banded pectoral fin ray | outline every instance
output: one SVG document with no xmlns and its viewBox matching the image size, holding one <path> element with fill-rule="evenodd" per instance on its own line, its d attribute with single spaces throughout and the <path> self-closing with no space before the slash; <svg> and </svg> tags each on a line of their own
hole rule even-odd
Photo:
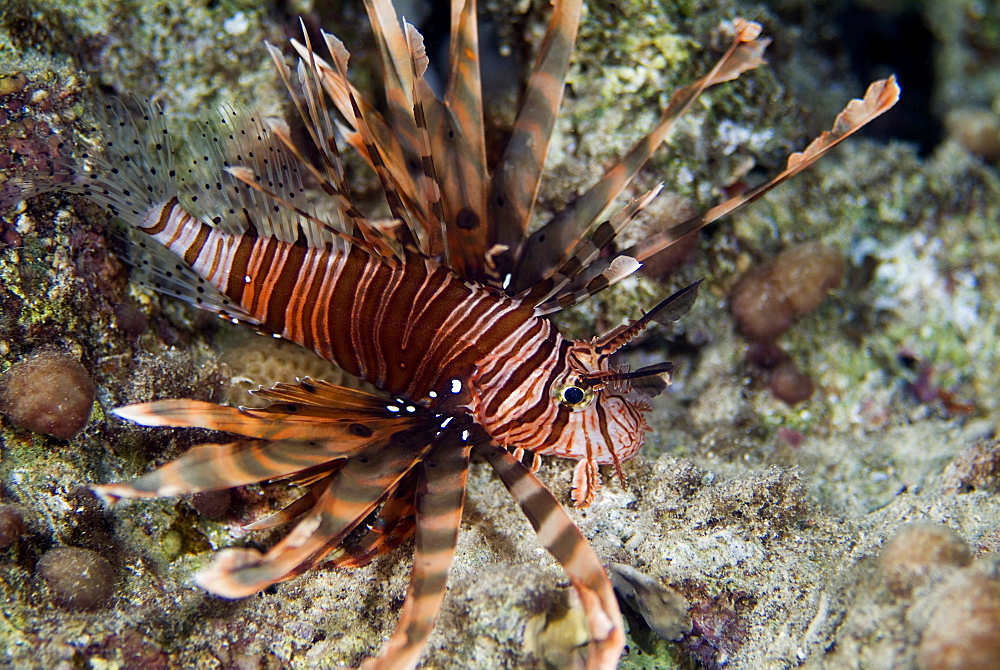
<svg viewBox="0 0 1000 670">
<path fill-rule="evenodd" d="M 235 408 L 197 400 L 171 399 L 131 405 L 113 410 L 118 416 L 145 426 L 205 428 L 257 439 L 196 446 L 178 459 L 131 483 L 98 487 L 112 499 L 190 493 L 285 477 L 352 455 L 363 449 L 375 449 L 399 440 L 401 435 L 436 425 L 436 415 L 420 406 L 338 386 L 306 377 L 293 384 L 280 383 L 271 388 L 256 390 L 255 395 L 271 403 L 263 409 Z"/>
<path fill-rule="evenodd" d="M 274 405 L 267 409 L 236 408 L 207 402 L 181 399 L 171 399 L 128 406 L 114 410 L 118 416 L 146 426 L 169 427 L 197 427 L 268 440 L 292 440 L 338 442 L 341 447 L 331 446 L 328 455 L 346 455 L 371 442 L 382 440 L 402 428 L 420 423 L 427 417 L 424 411 L 401 416 L 390 416 L 384 399 L 380 411 L 367 413 L 346 408 L 312 407 L 305 405 Z"/>
<path fill-rule="evenodd" d="M 639 198 L 633 200 L 611 219 L 589 230 L 584 238 L 558 266 L 547 272 L 542 281 L 516 296 L 537 305 L 558 305 L 560 310 L 570 301 L 579 301 L 594 294 L 588 290 L 577 296 L 577 288 L 570 283 L 585 273 L 592 271 L 592 264 L 602 251 L 612 243 L 617 235 L 662 189 L 662 183 Z M 630 264 L 626 273 L 620 263 L 614 268 L 606 267 L 599 271 L 594 270 L 586 283 L 596 292 L 608 287 L 638 269 L 638 263 Z M 599 280 L 592 285 L 589 283 L 602 276 L 606 281 Z"/>
<path fill-rule="evenodd" d="M 587 668 L 592 670 L 615 668 L 624 649 L 625 640 L 621 614 L 610 581 L 593 549 L 553 495 L 527 468 L 505 449 L 492 443 L 475 445 L 476 450 L 489 462 L 530 521 L 541 543 L 563 567 L 575 588 L 584 611 L 590 635 Z"/>
<path fill-rule="evenodd" d="M 397 485 L 371 519 L 366 533 L 352 543 L 342 543 L 330 558 L 330 565 L 340 568 L 360 567 L 368 564 L 378 556 L 390 552 L 412 536 L 415 526 L 415 484 L 408 480 L 418 474 L 415 469 Z"/>
<path fill-rule="evenodd" d="M 470 453 L 470 446 L 455 427 L 439 437 L 417 469 L 419 479 L 416 496 L 414 557 L 410 583 L 395 631 L 386 643 L 379 656 L 362 664 L 364 670 L 408 669 L 415 667 L 438 616 L 446 591 L 447 581 L 454 555 L 463 511 Z"/>
<path fill-rule="evenodd" d="M 335 548 L 386 499 L 403 477 L 426 456 L 438 431 L 436 423 L 425 421 L 423 426 L 407 431 L 400 431 L 389 444 L 366 449 L 348 458 L 344 466 L 330 477 L 319 481 L 324 487 L 310 511 L 302 516 L 292 531 L 265 554 L 254 549 L 236 548 L 220 551 L 212 565 L 197 576 L 198 583 L 207 590 L 222 597 L 237 598 L 253 594 L 270 585 L 297 575 L 314 565 Z"/>
<path fill-rule="evenodd" d="M 279 526 L 299 518 L 313 509 L 328 484 L 346 463 L 346 458 L 330 464 L 317 476 L 308 482 L 300 481 L 298 477 L 294 477 L 294 482 L 299 485 L 308 488 L 304 494 L 280 510 L 263 518 L 242 527 L 248 531 L 263 530 Z"/>
<path fill-rule="evenodd" d="M 610 167 L 597 183 L 551 220 L 529 236 L 525 242 L 512 289 L 519 290 L 533 285 L 542 279 L 550 268 L 558 266 L 561 258 L 584 238 L 601 215 L 632 180 L 636 174 L 670 134 L 678 121 L 705 89 L 723 82 L 735 79 L 745 72 L 764 64 L 763 52 L 770 40 L 758 39 L 760 28 L 758 24 L 737 19 L 733 23 L 736 34 L 729 48 L 711 70 L 698 80 L 675 91 L 657 126 L 634 145 L 622 159 Z"/>
<path fill-rule="evenodd" d="M 299 416 L 271 419 L 263 409 L 255 412 L 195 401 L 169 400 L 132 406 L 116 411 L 119 415 L 147 425 L 209 428 L 263 439 L 197 445 L 175 460 L 130 482 L 95 487 L 96 493 L 110 502 L 126 497 L 154 497 L 196 493 L 285 478 L 365 452 L 387 448 L 400 439 L 400 434 L 423 430 L 422 425 L 434 419 L 425 412 L 420 416 L 320 420 Z"/>
<path fill-rule="evenodd" d="M 900 89 L 893 74 L 885 79 L 872 82 L 862 98 L 852 100 L 837 116 L 831 129 L 820 134 L 803 151 L 792 153 L 788 158 L 785 169 L 768 181 L 731 198 L 692 218 L 677 224 L 626 249 L 622 253 L 642 261 L 674 244 L 683 237 L 706 226 L 736 209 L 761 197 L 770 190 L 808 167 L 848 137 L 876 118 L 882 115 L 898 102 Z"/>
<path fill-rule="evenodd" d="M 377 414 L 385 411 L 389 402 L 382 396 L 333 384 L 325 381 L 308 377 L 297 378 L 295 383 L 278 383 L 271 387 L 250 391 L 254 396 L 272 403 L 292 403 L 330 410 L 344 411 L 346 415 L 354 415 L 358 412 L 373 413 Z"/>
<path fill-rule="evenodd" d="M 94 491 L 107 502 L 113 503 L 122 498 L 140 498 L 163 497 L 197 493 L 228 488 L 286 477 L 312 467 L 317 467 L 343 457 L 336 442 L 331 443 L 297 440 L 247 440 L 225 443 L 207 443 L 194 446 L 179 458 L 129 482 L 94 486 Z"/>
<path fill-rule="evenodd" d="M 564 85 L 582 11 L 582 1 L 569 0 L 555 4 L 534 66 L 521 101 L 520 108 L 498 168 L 493 175 L 490 198 L 493 205 L 497 242 L 516 249 L 523 242 L 536 198 L 547 153 L 564 91 Z M 511 259 L 501 258 L 502 263 L 509 263 Z"/>
</svg>

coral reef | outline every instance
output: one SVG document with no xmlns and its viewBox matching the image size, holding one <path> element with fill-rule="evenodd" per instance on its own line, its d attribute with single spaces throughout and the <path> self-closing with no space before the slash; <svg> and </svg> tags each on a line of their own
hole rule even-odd
<svg viewBox="0 0 1000 670">
<path fill-rule="evenodd" d="M 943 524 L 923 521 L 904 525 L 885 546 L 879 558 L 879 564 L 887 587 L 903 610 L 899 619 L 905 632 L 920 634 L 915 663 L 921 670 L 949 670 L 961 668 L 994 668 L 1000 661 L 1000 582 L 996 555 L 984 556 L 973 562 L 971 547 L 955 531 Z M 900 609 L 888 616 L 899 616 Z"/>
<path fill-rule="evenodd" d="M 229 367 L 230 376 L 226 400 L 231 405 L 256 406 L 261 405 L 248 392 L 261 387 L 270 387 L 276 383 L 306 376 L 353 388 L 360 388 L 362 383 L 312 352 L 292 343 L 283 340 L 262 337 L 250 331 L 229 331 L 219 341 L 222 352 L 221 361 Z"/>
<path fill-rule="evenodd" d="M 1000 441 L 993 439 L 980 441 L 965 450 L 949 464 L 942 476 L 944 493 L 965 493 L 978 490 L 992 493 L 996 493 L 1000 487 Z"/>
<path fill-rule="evenodd" d="M 625 465 L 627 488 L 610 481 L 589 510 L 571 512 L 605 563 L 627 566 L 685 600 L 692 628 L 675 643 L 660 639 L 639 616 L 630 617 L 630 650 L 621 667 L 811 666 L 888 668 L 995 662 L 998 526 L 996 431 L 1000 369 L 1000 183 L 988 133 L 1000 97 L 996 3 L 959 1 L 863 10 L 871 25 L 916 20 L 927 42 L 900 44 L 898 53 L 934 50 L 930 119 L 951 118 L 949 133 L 923 146 L 852 138 L 837 154 L 690 242 L 692 249 L 564 319 L 576 335 L 589 335 L 656 303 L 674 287 L 706 276 L 702 297 L 675 333 L 650 332 L 634 359 L 675 360 L 675 384 L 658 401 L 644 453 Z M 125 426 L 106 413 L 121 404 L 165 397 L 228 398 L 234 377 L 267 384 L 270 374 L 320 374 L 261 337 L 236 335 L 225 325 L 129 285 L 107 214 L 55 192 L 16 206 L 4 185 L 62 158 L 61 144 L 90 146 L 88 89 L 156 99 L 181 121 L 195 121 L 219 102 L 254 99 L 271 111 L 284 104 L 260 41 L 283 42 L 287 13 L 304 14 L 307 23 L 363 39 L 363 13 L 354 2 L 323 15 L 309 3 L 135 3 L 13 0 L 0 13 L 0 299 L 0 372 L 44 347 L 66 350 L 90 372 L 98 388 L 93 418 L 68 445 L 0 422 L 0 537 L 0 603 L 0 647 L 15 667 L 317 667 L 352 664 L 379 647 L 396 617 L 409 569 L 395 554 L 357 571 L 318 570 L 240 602 L 207 597 L 191 580 L 218 547 L 270 541 L 239 529 L 285 494 L 280 486 L 252 488 L 233 496 L 127 504 L 108 514 L 85 487 L 142 472 L 205 437 Z M 770 68 L 717 89 L 687 117 L 655 166 L 639 176 L 635 193 L 665 179 L 674 196 L 653 203 L 635 235 L 656 231 L 661 217 L 714 203 L 721 190 L 752 186 L 863 87 L 835 12 L 861 11 L 856 4 L 801 1 L 753 8 L 773 39 Z M 566 201 L 655 121 L 669 91 L 709 61 L 717 24 L 747 9 L 735 3 L 628 1 L 589 7 L 537 217 Z M 473 468 L 468 506 L 449 595 L 425 660 L 430 667 L 453 668 L 457 655 L 484 667 L 523 667 L 545 654 L 557 663 L 579 643 L 568 586 L 488 468 Z M 748 351 L 729 310 L 729 290 L 751 265 L 801 243 L 820 243 L 843 251 L 844 285 L 768 347 Z M 57 589 L 43 577 L 43 557 L 71 548 L 108 557 L 110 591 L 91 610 L 50 606 Z M 485 19 L 493 18 L 499 52 L 530 63 L 549 3 L 482 2 Z M 771 390 L 787 369 L 811 379 L 812 394 L 791 406 Z M 568 500 L 569 465 L 554 459 L 541 467 L 545 484 Z M 352 44 L 352 72 L 366 88 L 374 52 Z M 350 162 L 360 200 L 379 189 Z M 920 81 L 901 76 L 905 103 L 919 98 Z M 904 108 L 883 133 L 906 125 Z M 946 615 L 965 611 L 965 626 Z"/>
</svg>

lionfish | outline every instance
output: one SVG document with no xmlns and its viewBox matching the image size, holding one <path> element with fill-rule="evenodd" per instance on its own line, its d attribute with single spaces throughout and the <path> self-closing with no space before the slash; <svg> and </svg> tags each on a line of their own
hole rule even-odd
<svg viewBox="0 0 1000 670">
<path fill-rule="evenodd" d="M 178 165 L 162 110 L 148 103 L 139 115 L 109 104 L 110 141 L 103 156 L 86 156 L 71 188 L 110 208 L 128 226 L 142 277 L 162 292 L 308 348 L 384 392 L 382 396 L 306 378 L 255 392 L 270 404 L 259 410 L 180 399 L 154 401 L 116 409 L 116 415 L 146 426 L 201 427 L 239 436 L 226 443 L 197 445 L 179 458 L 130 482 L 94 487 L 104 499 L 175 496 L 277 480 L 292 481 L 305 491 L 294 503 L 247 528 L 260 530 L 295 521 L 293 529 L 265 554 L 250 548 L 225 548 L 196 579 L 203 589 L 227 598 L 245 597 L 324 562 L 337 567 L 360 566 L 414 538 L 411 580 L 395 631 L 367 668 L 415 667 L 440 609 L 460 527 L 470 455 L 475 452 L 491 465 L 530 521 L 541 543 L 564 568 L 577 592 L 589 631 L 587 668 L 615 668 L 626 639 L 616 598 L 598 557 L 553 494 L 533 475 L 543 454 L 576 459 L 571 496 L 577 508 L 589 505 L 600 486 L 599 465 L 611 464 L 624 484 L 621 467 L 642 445 L 652 398 L 669 383 L 672 367 L 668 362 L 630 371 L 611 357 L 652 322 L 680 319 L 694 301 L 698 284 L 680 290 L 637 319 L 590 340 L 565 339 L 546 316 L 576 304 L 633 273 L 645 259 L 763 193 L 798 172 L 896 102 L 899 90 L 893 78 L 875 82 L 839 114 L 832 130 L 820 135 L 773 179 L 625 250 L 614 251 L 614 238 L 660 190 L 655 187 L 609 218 L 602 216 L 701 92 L 764 64 L 760 25 L 737 18 L 728 26 L 733 41 L 709 73 L 674 93 L 657 126 L 568 207 L 529 235 L 529 225 L 582 11 L 581 0 L 556 0 L 503 154 L 492 171 L 487 162 L 475 0 L 452 0 L 448 78 L 441 98 L 424 79 L 429 62 L 419 32 L 398 20 L 391 0 L 365 0 L 381 60 L 385 100 L 380 107 L 364 99 L 347 78 L 348 51 L 336 37 L 321 33 L 328 60 L 318 55 L 307 35 L 291 44 L 300 57 L 294 74 L 277 47 L 267 45 L 307 133 L 303 147 L 283 122 L 231 107 L 206 126 L 201 165 Z M 379 178 L 391 213 L 388 220 L 371 219 L 354 207 L 338 147 L 343 143 L 357 151 Z M 322 201 L 311 200 L 305 184 L 319 185 Z"/>
</svg>

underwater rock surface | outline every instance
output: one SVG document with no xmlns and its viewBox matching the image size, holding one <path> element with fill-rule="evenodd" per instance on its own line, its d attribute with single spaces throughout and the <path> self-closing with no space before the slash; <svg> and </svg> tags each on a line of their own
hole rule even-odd
<svg viewBox="0 0 1000 670">
<path fill-rule="evenodd" d="M 676 198 L 703 208 L 768 172 L 834 114 L 869 79 L 843 39 L 845 25 L 900 30 L 899 53 L 937 53 L 925 106 L 933 120 L 961 108 L 936 139 L 919 146 L 893 135 L 911 112 L 894 109 L 877 138 L 852 138 L 832 156 L 701 236 L 663 285 L 644 278 L 616 288 L 565 318 L 567 327 L 587 336 L 647 308 L 675 288 L 705 276 L 701 299 L 672 335 L 653 333 L 637 353 L 678 363 L 674 386 L 657 403 L 644 452 L 626 465 L 627 490 L 609 478 L 591 509 L 571 512 L 605 564 L 628 565 L 687 602 L 690 628 L 677 643 L 665 640 L 631 617 L 628 668 L 710 667 L 946 667 L 956 645 L 996 652 L 995 622 L 1000 518 L 996 440 L 1000 367 L 1000 175 L 982 130 L 983 112 L 1000 106 L 998 8 L 965 0 L 876 13 L 865 3 L 776 3 L 745 17 L 763 22 L 772 66 L 712 91 L 638 180 L 636 193 L 663 179 Z M 226 499 L 138 501 L 105 511 L 85 487 L 144 472 L 199 440 L 196 435 L 128 426 L 106 414 L 113 407 L 154 398 L 185 397 L 220 400 L 251 375 L 237 365 L 246 341 L 221 323 L 129 285 L 105 212 L 55 193 L 0 211 L 0 373 L 44 345 L 69 351 L 95 378 L 98 407 L 85 430 L 65 443 L 0 422 L 0 505 L 21 515 L 0 555 L 0 663 L 18 667 L 327 667 L 353 663 L 380 648 L 404 596 L 409 566 L 399 551 L 357 571 L 317 570 L 245 600 L 223 601 L 198 590 L 191 577 L 224 545 L 268 546 L 271 536 L 238 528 L 283 495 L 280 487 L 251 488 Z M 223 101 L 254 99 L 271 111 L 285 104 L 261 41 L 280 44 L 296 13 L 338 35 L 367 39 L 363 10 L 354 2 L 333 9 L 314 3 L 121 3 L 12 0 L 0 17 L 0 181 L 59 158 L 58 138 L 100 142 L 89 134 L 87 88 L 154 97 L 181 120 L 193 120 Z M 558 208 L 654 123 L 668 93 L 710 60 L 715 26 L 747 9 L 735 2 L 686 3 L 672 16 L 662 2 L 633 1 L 588 7 L 540 207 Z M 470 474 L 468 504 L 447 600 L 424 661 L 432 667 L 524 667 L 538 656 L 526 640 L 545 639 L 547 658 L 571 658 L 575 627 L 564 574 L 538 546 L 530 526 L 486 467 Z M 796 243 L 836 246 L 845 256 L 844 282 L 777 340 L 790 362 L 813 382 L 812 395 L 793 406 L 773 396 L 767 377 L 755 375 L 725 297 L 746 270 Z M 97 610 L 51 607 L 41 570 L 58 546 L 106 556 L 116 585 Z M 529 63 L 549 4 L 483 2 L 506 52 Z M 912 531 L 916 522 L 936 522 L 947 557 L 926 570 L 891 557 L 930 540 Z M 540 470 L 544 482 L 567 503 L 571 463 L 552 458 Z M 372 74 L 372 54 L 353 44 L 352 73 L 361 87 Z M 359 171 L 357 199 L 369 208 L 378 184 Z M 950 607 L 970 612 L 967 626 L 938 623 Z M 901 75 L 904 105 L 921 94 L 919 81 Z M 962 118 L 981 124 L 961 133 Z"/>
</svg>

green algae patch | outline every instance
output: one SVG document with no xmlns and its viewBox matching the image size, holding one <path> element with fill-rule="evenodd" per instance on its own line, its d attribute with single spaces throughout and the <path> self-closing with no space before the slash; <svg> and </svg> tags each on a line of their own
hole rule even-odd
<svg viewBox="0 0 1000 670">
<path fill-rule="evenodd" d="M 216 3 L 193 2 L 182 6 L 170 1 L 149 2 L 94 0 L 69 4 L 55 0 L 32 2 L 14 0 L 5 13 L 7 39 L 22 51 L 47 48 L 37 37 L 44 30 L 70 43 L 82 45 L 83 56 L 96 66 L 98 83 L 122 94 L 143 96 L 156 94 L 162 104 L 184 117 L 194 118 L 222 104 L 243 100 L 276 101 L 278 88 L 266 55 L 261 46 L 265 36 L 275 42 L 280 36 L 266 20 L 267 8 L 255 2 L 229 0 Z M 234 78 L 234 63 L 241 66 Z"/>
<path fill-rule="evenodd" d="M 647 630 L 634 630 L 630 628 L 627 637 L 627 651 L 618 665 L 619 670 L 679 670 L 689 667 L 689 663 L 686 653 L 675 643 L 666 641 Z"/>
</svg>

